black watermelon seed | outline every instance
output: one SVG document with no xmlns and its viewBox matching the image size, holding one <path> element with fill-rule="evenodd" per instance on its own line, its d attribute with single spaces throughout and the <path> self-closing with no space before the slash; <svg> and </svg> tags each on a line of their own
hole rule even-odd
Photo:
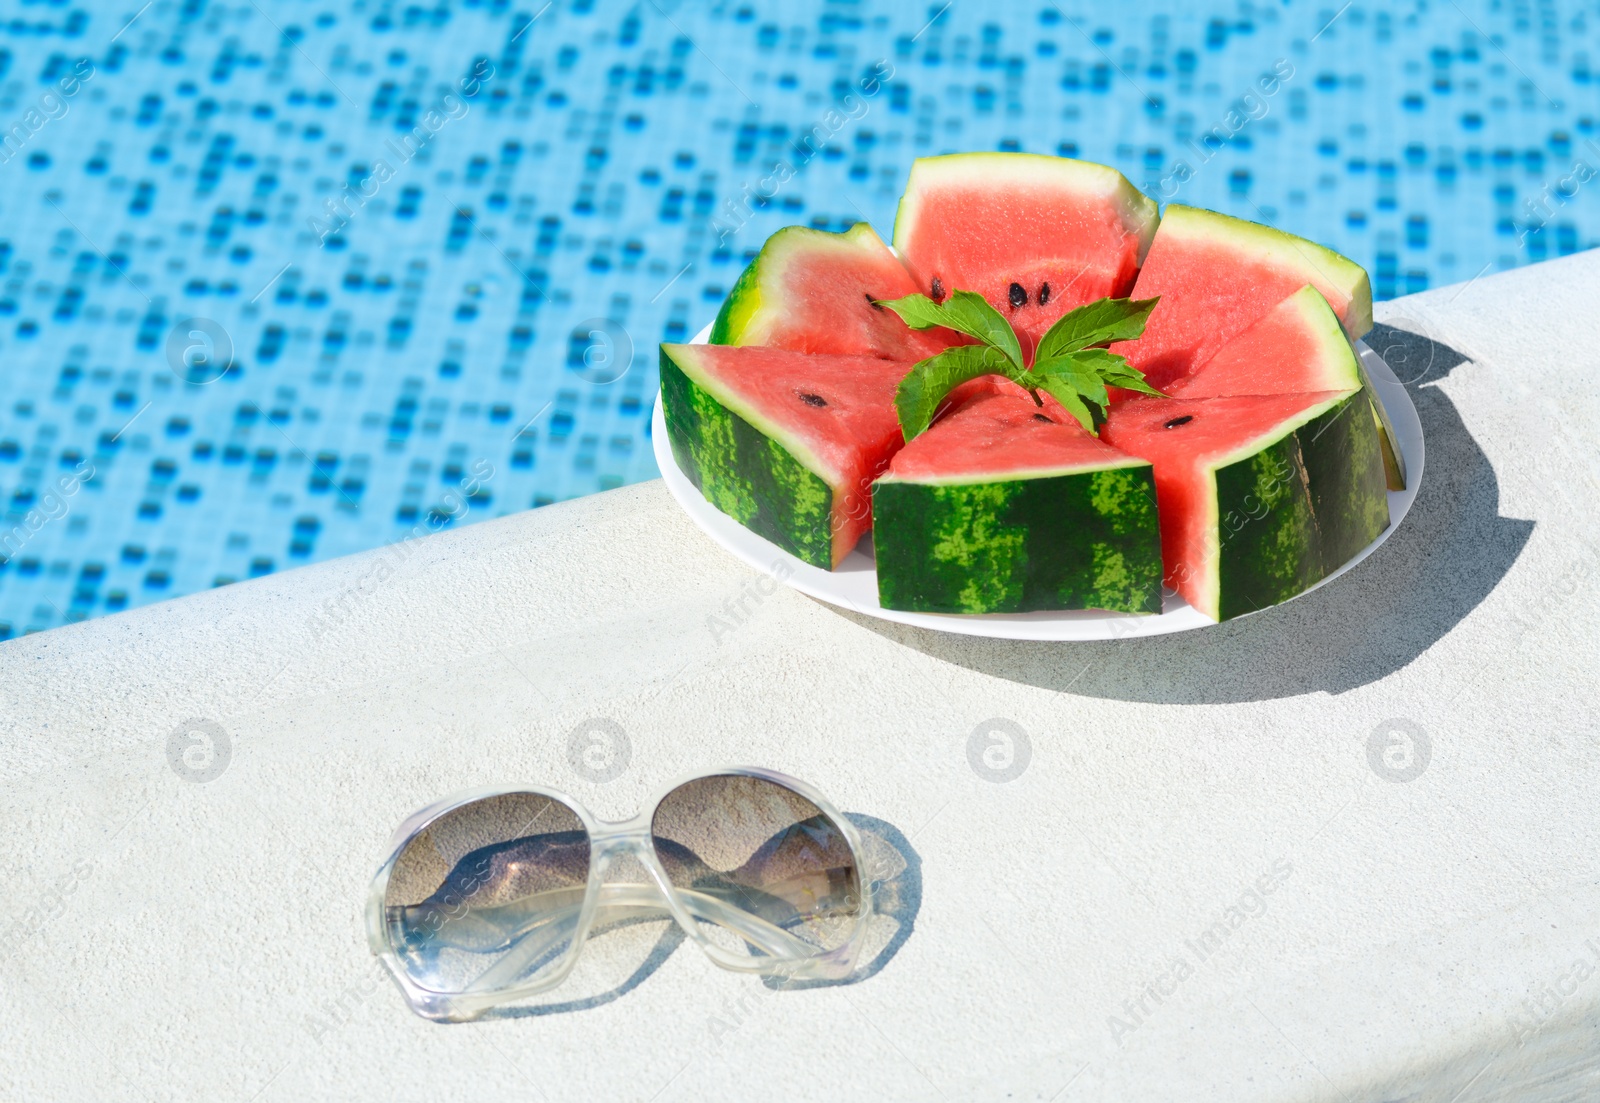
<svg viewBox="0 0 1600 1103">
<path fill-rule="evenodd" d="M 942 302 L 945 297 L 945 290 L 939 277 L 935 276 L 932 280 L 931 287 L 931 297 L 936 303 Z"/>
<path fill-rule="evenodd" d="M 1031 416 L 1032 418 L 1037 421 L 1053 424 L 1052 419 L 1045 415 L 1036 413 Z"/>
<path fill-rule="evenodd" d="M 869 305 L 876 311 L 883 312 L 885 308 L 869 293 L 864 292 L 864 296 Z"/>
<path fill-rule="evenodd" d="M 820 396 L 813 393 L 805 392 L 800 392 L 798 396 L 803 402 L 810 406 L 819 408 L 828 406 L 827 400 Z"/>
<path fill-rule="evenodd" d="M 1014 282 L 1010 284 L 1008 292 L 1010 305 L 1015 309 L 1026 305 L 1028 296 L 1024 288 L 1018 283 Z"/>
<path fill-rule="evenodd" d="M 1184 415 L 1179 417 L 1172 419 L 1164 423 L 1164 428 L 1169 429 L 1173 429 L 1188 423 L 1194 419 L 1194 415 Z"/>
<path fill-rule="evenodd" d="M 1046 282 L 1041 285 L 1038 294 L 1038 305 L 1045 306 L 1049 301 L 1051 293 L 1050 285 Z"/>
</svg>

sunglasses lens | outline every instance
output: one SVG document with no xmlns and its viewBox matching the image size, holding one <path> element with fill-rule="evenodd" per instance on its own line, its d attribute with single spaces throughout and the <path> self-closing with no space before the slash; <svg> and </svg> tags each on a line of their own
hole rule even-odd
<svg viewBox="0 0 1600 1103">
<path fill-rule="evenodd" d="M 414 981 L 430 991 L 448 993 L 493 992 L 538 981 L 555 969 L 568 954 L 587 887 L 590 865 L 590 839 L 578 814 L 560 801 L 534 793 L 509 793 L 472 802 L 440 816 L 410 840 L 395 860 L 384 894 L 384 913 L 389 945 Z"/>
<path fill-rule="evenodd" d="M 739 775 L 717 775 L 691 781 L 670 792 L 659 805 L 652 820 L 653 847 L 666 873 L 703 929 L 720 928 L 736 935 L 745 948 L 768 956 L 801 957 L 828 951 L 847 943 L 861 915 L 860 881 L 854 854 L 841 828 L 806 797 L 774 781 Z M 714 939 L 727 947 L 727 938 Z"/>
</svg>

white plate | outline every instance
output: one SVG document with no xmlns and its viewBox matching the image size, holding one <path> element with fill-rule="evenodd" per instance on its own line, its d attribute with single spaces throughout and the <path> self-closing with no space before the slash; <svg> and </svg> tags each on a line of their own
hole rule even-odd
<svg viewBox="0 0 1600 1103">
<path fill-rule="evenodd" d="M 865 615 L 939 631 L 998 638 L 1046 641 L 1098 640 L 1159 635 L 1216 625 L 1176 594 L 1164 590 L 1163 613 L 1151 616 L 1095 611 L 1043 611 L 1013 614 L 933 614 L 883 609 L 878 602 L 876 573 L 869 536 L 833 571 L 823 570 L 798 559 L 711 506 L 677 466 L 669 444 L 658 392 L 652 423 L 653 452 L 668 490 L 689 515 L 713 540 L 749 565 L 816 599 Z M 1407 470 L 1407 490 L 1388 493 L 1390 524 L 1369 546 L 1310 590 L 1329 584 L 1363 560 L 1396 531 L 1415 499 L 1424 469 L 1424 446 L 1421 422 L 1405 389 L 1382 359 L 1362 341 L 1356 347 L 1392 422 Z M 702 344 L 709 333 L 709 327 L 694 339 Z"/>
</svg>

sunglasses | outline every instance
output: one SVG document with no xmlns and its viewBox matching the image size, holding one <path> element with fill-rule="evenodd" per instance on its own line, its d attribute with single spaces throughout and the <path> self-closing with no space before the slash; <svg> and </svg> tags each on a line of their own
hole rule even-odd
<svg viewBox="0 0 1600 1103">
<path fill-rule="evenodd" d="M 398 828 L 388 858 L 374 877 L 367 913 L 369 943 L 415 1011 L 428 1019 L 467 1022 L 494 1008 L 549 990 L 568 978 L 588 937 L 619 924 L 670 916 L 718 967 L 803 980 L 840 979 L 852 973 L 867 931 L 872 902 L 857 829 L 809 785 L 773 771 L 735 767 L 675 783 L 643 813 L 629 820 L 603 824 L 563 793 L 541 788 L 477 790 L 446 799 L 413 815 Z M 606 883 L 607 871 L 643 868 L 643 883 Z"/>
</svg>

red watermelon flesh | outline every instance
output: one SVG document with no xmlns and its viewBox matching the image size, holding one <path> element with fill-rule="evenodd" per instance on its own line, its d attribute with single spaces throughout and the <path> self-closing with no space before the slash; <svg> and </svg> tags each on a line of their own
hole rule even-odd
<svg viewBox="0 0 1600 1103">
<path fill-rule="evenodd" d="M 937 423 L 976 399 L 992 395 L 1024 398 L 1038 412 L 1048 413 L 1054 420 L 1069 420 L 1077 427 L 1076 419 L 1066 412 L 1054 398 L 1043 391 L 1039 392 L 1039 402 L 1035 403 L 1031 393 L 1022 386 L 1003 376 L 990 374 L 969 380 L 952 389 L 938 407 L 934 419 Z"/>
<path fill-rule="evenodd" d="M 867 223 L 859 223 L 846 233 L 831 233 L 803 227 L 788 227 L 773 234 L 733 287 L 714 321 L 710 341 L 717 345 L 760 346 L 802 352 L 843 355 L 869 355 L 915 362 L 970 339 L 946 330 L 913 331 L 893 312 L 875 302 L 903 298 L 919 290 L 905 268 Z"/>
<path fill-rule="evenodd" d="M 890 478 L 931 482 L 982 482 L 1104 468 L 1119 461 L 1136 462 L 1085 431 L 1078 422 L 1053 403 L 1042 409 L 1018 386 L 999 378 L 1011 391 L 998 388 L 975 395 L 897 453 L 889 467 Z"/>
<path fill-rule="evenodd" d="M 714 401 L 785 451 L 802 467 L 820 478 L 831 489 L 832 563 L 836 565 L 871 527 L 871 485 L 904 443 L 895 407 L 896 388 L 912 365 L 869 356 L 816 355 L 769 348 L 704 345 L 662 345 L 662 355 Z M 714 504 L 735 516 L 758 503 L 719 501 L 714 487 L 730 487 L 728 495 L 763 494 L 762 488 L 792 480 L 780 471 L 776 477 L 767 446 L 741 439 L 739 430 L 727 431 L 714 418 L 702 417 L 673 442 L 693 451 L 701 489 Z"/>
<path fill-rule="evenodd" d="M 1315 392 L 1361 388 L 1362 380 L 1358 359 L 1336 315 L 1316 287 L 1307 284 L 1231 340 L 1193 374 L 1168 385 L 1168 396 L 1190 398 Z"/>
<path fill-rule="evenodd" d="M 1349 259 L 1304 239 L 1229 216 L 1175 204 L 1166 211 L 1131 295 L 1138 299 L 1161 297 L 1141 339 L 1113 344 L 1110 351 L 1122 354 L 1157 388 L 1165 390 L 1212 358 L 1225 344 L 1303 286 L 1311 284 L 1328 300 L 1350 337 L 1361 337 L 1371 326 L 1371 291 L 1366 271 Z"/>
<path fill-rule="evenodd" d="M 916 160 L 896 217 L 894 244 L 920 291 L 939 301 L 958 288 L 979 293 L 1011 321 L 1027 351 L 1065 312 L 1099 298 L 1128 294 L 1158 221 L 1155 206 L 1114 169 L 1063 158 L 1018 154 L 957 154 Z"/>
<path fill-rule="evenodd" d="M 1260 444 L 1312 419 L 1352 391 L 1225 397 L 1200 400 L 1163 399 L 1140 397 L 1114 405 L 1100 438 L 1118 450 L 1151 462 L 1154 467 L 1166 585 L 1203 613 L 1219 620 L 1219 560 L 1224 550 L 1219 543 L 1219 509 L 1215 472 L 1260 448 Z"/>
</svg>

